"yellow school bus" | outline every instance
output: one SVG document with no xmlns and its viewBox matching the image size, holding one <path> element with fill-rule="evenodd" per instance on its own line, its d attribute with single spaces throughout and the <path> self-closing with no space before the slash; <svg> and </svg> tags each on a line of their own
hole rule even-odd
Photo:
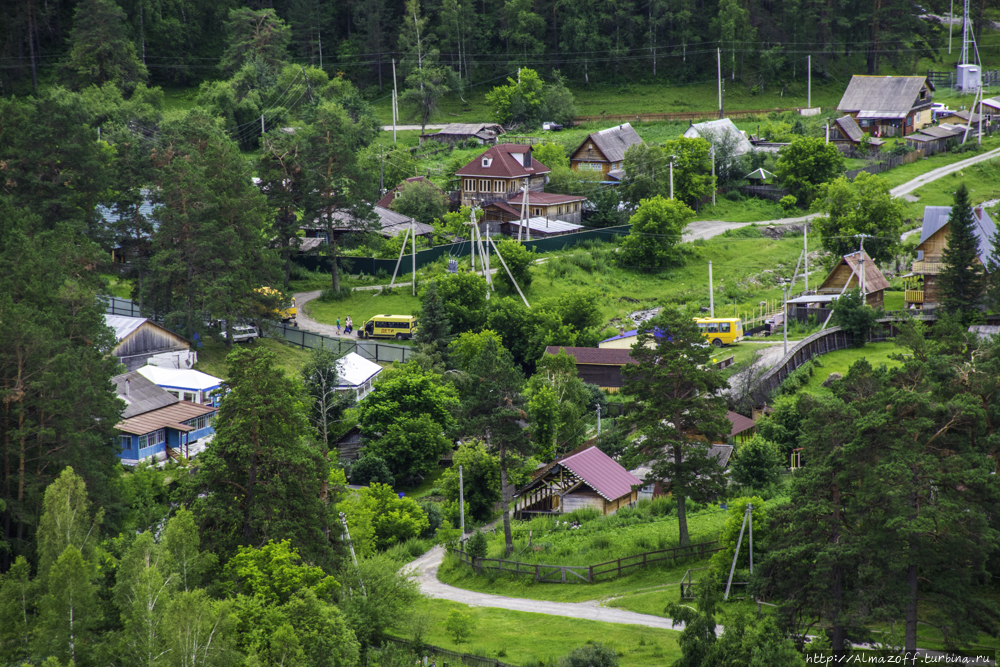
<svg viewBox="0 0 1000 667">
<path fill-rule="evenodd" d="M 284 308 L 280 307 L 274 309 L 264 317 L 266 318 L 276 318 L 286 322 L 295 320 L 297 315 L 297 310 L 295 297 L 290 297 L 290 306 Z M 260 294 L 269 300 L 284 303 L 285 299 L 284 295 L 279 291 L 267 286 L 257 288 L 256 292 Z"/>
<path fill-rule="evenodd" d="M 716 347 L 720 347 L 739 342 L 743 336 L 742 321 L 738 318 L 694 318 L 700 331 L 707 341 Z"/>
<path fill-rule="evenodd" d="M 417 321 L 413 316 L 403 315 L 377 315 L 366 321 L 364 325 L 357 330 L 358 338 L 393 338 L 397 340 L 412 339 L 417 329 Z"/>
</svg>

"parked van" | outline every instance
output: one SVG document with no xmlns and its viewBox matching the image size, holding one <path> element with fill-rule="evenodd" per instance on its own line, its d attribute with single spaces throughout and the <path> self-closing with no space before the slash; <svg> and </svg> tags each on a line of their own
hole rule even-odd
<svg viewBox="0 0 1000 667">
<path fill-rule="evenodd" d="M 707 341 L 716 347 L 720 347 L 738 342 L 743 339 L 742 321 L 738 318 L 694 318 L 700 330 Z"/>
<path fill-rule="evenodd" d="M 366 339 L 373 338 L 394 338 L 398 340 L 411 339 L 417 329 L 417 321 L 413 316 L 397 315 L 376 315 L 357 330 L 358 337 Z"/>
<path fill-rule="evenodd" d="M 246 342 L 260 336 L 255 326 L 249 325 L 235 325 L 232 330 L 233 332 L 233 339 L 235 343 Z"/>
</svg>

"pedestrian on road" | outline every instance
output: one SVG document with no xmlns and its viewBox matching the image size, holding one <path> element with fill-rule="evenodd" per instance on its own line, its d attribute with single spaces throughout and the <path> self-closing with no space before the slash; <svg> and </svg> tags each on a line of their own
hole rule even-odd
<svg viewBox="0 0 1000 667">
<path fill-rule="evenodd" d="M 347 315 L 345 322 L 345 328 L 344 333 L 349 334 L 353 331 L 353 323 L 351 317 Z"/>
<path fill-rule="evenodd" d="M 339 316 L 336 321 L 336 327 L 337 335 L 341 335 L 341 324 Z"/>
</svg>

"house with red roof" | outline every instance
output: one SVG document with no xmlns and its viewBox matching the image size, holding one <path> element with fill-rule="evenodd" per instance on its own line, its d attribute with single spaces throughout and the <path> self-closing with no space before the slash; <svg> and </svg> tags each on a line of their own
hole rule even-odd
<svg viewBox="0 0 1000 667">
<path fill-rule="evenodd" d="M 515 144 L 498 144 L 491 147 L 455 173 L 460 183 L 460 200 L 462 205 L 471 206 L 482 206 L 497 201 L 507 201 L 519 193 L 524 186 L 532 193 L 541 193 L 548 181 L 549 168 L 533 158 L 531 146 Z"/>
<path fill-rule="evenodd" d="M 483 207 L 486 221 L 503 223 L 502 228 L 512 222 L 516 231 L 516 223 L 522 219 L 522 208 L 525 218 L 539 218 L 552 221 L 559 221 L 579 225 L 582 219 L 582 208 L 587 199 L 583 196 L 538 192 L 529 192 L 526 201 L 523 192 L 519 192 L 505 201 L 495 201 Z"/>
<path fill-rule="evenodd" d="M 624 349 L 581 347 L 547 346 L 544 353 L 556 355 L 563 351 L 575 360 L 578 377 L 586 383 L 598 385 L 601 389 L 616 392 L 624 386 L 624 382 L 621 370 L 624 365 L 637 363 L 630 355 L 630 349 Z"/>
<path fill-rule="evenodd" d="M 644 482 L 629 472 L 597 447 L 592 446 L 582 451 L 575 452 L 547 465 L 523 488 L 515 495 L 515 517 L 526 518 L 540 514 L 562 514 L 585 508 L 593 508 L 605 515 L 614 513 L 620 508 L 633 505 L 638 500 L 638 489 Z"/>
</svg>

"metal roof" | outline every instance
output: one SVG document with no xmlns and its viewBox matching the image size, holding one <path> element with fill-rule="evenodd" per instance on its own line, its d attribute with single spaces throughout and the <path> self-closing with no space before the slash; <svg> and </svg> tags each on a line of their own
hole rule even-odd
<svg viewBox="0 0 1000 667">
<path fill-rule="evenodd" d="M 845 135 L 852 141 L 857 143 L 860 142 L 864 134 L 853 117 L 849 116 L 845 116 L 834 120 L 835 123 Z"/>
<path fill-rule="evenodd" d="M 829 303 L 836 300 L 839 295 L 835 294 L 817 294 L 811 295 L 802 296 L 787 300 L 786 304 L 799 305 L 797 304 L 820 303 Z"/>
<path fill-rule="evenodd" d="M 354 352 L 351 352 L 337 360 L 336 364 L 338 373 L 339 387 L 346 388 L 353 388 L 361 386 L 383 371 L 382 367 Z"/>
<path fill-rule="evenodd" d="M 729 118 L 716 120 L 693 124 L 684 132 L 683 136 L 689 138 L 702 138 L 714 144 L 718 141 L 733 141 L 735 149 L 732 156 L 739 156 L 753 151 L 754 147 L 742 132 L 735 125 Z"/>
<path fill-rule="evenodd" d="M 634 329 L 601 341 L 599 342 L 602 343 L 618 340 L 626 338 L 633 338 L 637 336 L 638 329 Z"/>
<path fill-rule="evenodd" d="M 375 206 L 375 212 L 379 217 L 381 225 L 381 232 L 383 236 L 395 236 L 409 228 L 412 221 L 415 226 L 415 233 L 419 236 L 430 234 L 434 232 L 433 226 L 428 224 L 414 221 L 409 217 L 386 208 L 379 206 Z"/>
<path fill-rule="evenodd" d="M 624 124 L 609 128 L 591 134 L 578 146 L 577 151 L 588 142 L 593 142 L 600 151 L 609 162 L 619 162 L 623 160 L 625 153 L 630 146 L 644 143 L 643 141 L 629 123 Z"/>
<path fill-rule="evenodd" d="M 872 293 L 887 289 L 890 285 L 875 263 L 865 252 L 863 256 L 864 260 L 864 285 L 866 294 Z M 846 263 L 853 273 L 847 280 L 846 284 L 850 286 L 852 279 L 860 288 L 860 265 L 862 257 L 860 251 L 842 256 L 842 261 L 836 264 L 817 290 L 830 289 L 825 286 L 834 276 L 842 263 Z M 811 301 L 817 302 L 816 298 Z"/>
<path fill-rule="evenodd" d="M 550 219 L 542 217 L 532 217 L 527 220 L 527 226 L 530 230 L 545 233 L 553 233 L 572 232 L 582 229 L 582 225 L 567 222 L 555 219 Z M 521 226 L 525 226 L 523 222 L 519 220 L 512 220 L 507 223 L 516 227 Z M 529 206 L 533 203 L 529 199 Z"/>
<path fill-rule="evenodd" d="M 435 135 L 450 135 L 471 136 L 486 133 L 494 135 L 503 134 L 503 129 L 497 123 L 451 123 L 434 133 L 422 134 L 422 138 L 433 139 Z"/>
<path fill-rule="evenodd" d="M 107 325 L 115 331 L 117 341 L 121 341 L 140 327 L 143 323 L 147 321 L 147 318 L 140 318 L 105 314 L 105 320 Z"/>
<path fill-rule="evenodd" d="M 116 428 L 122 432 L 140 435 L 152 432 L 162 428 L 170 428 L 184 432 L 196 430 L 192 427 L 181 423 L 192 418 L 216 412 L 217 408 L 185 401 L 181 401 L 175 404 L 126 419 L 117 424 Z"/>
<path fill-rule="evenodd" d="M 755 427 L 755 422 L 751 419 L 733 411 L 727 411 L 727 419 L 732 423 L 732 428 L 729 436 L 733 437 L 743 432 Z"/>
<path fill-rule="evenodd" d="M 179 399 L 149 380 L 137 371 L 131 372 L 116 376 L 111 379 L 116 384 L 116 394 L 125 402 L 126 407 L 122 414 L 122 418 L 129 418 L 177 403 Z"/>
<path fill-rule="evenodd" d="M 994 222 L 987 212 L 980 207 L 973 208 L 974 230 L 978 240 L 979 256 L 983 266 L 988 266 L 988 259 L 992 249 L 992 238 L 996 231 L 996 227 Z M 948 223 L 952 207 L 944 206 L 925 206 L 924 217 L 919 246 Z"/>
<path fill-rule="evenodd" d="M 583 196 L 540 192 L 529 192 L 528 204 L 549 205 L 554 205 L 577 202 L 586 200 L 587 198 Z M 507 201 L 512 206 L 521 205 L 524 194 L 522 190 Z"/>
<path fill-rule="evenodd" d="M 202 391 L 213 389 L 220 387 L 223 381 L 221 379 L 193 369 L 177 369 L 148 365 L 137 369 L 137 372 L 157 386 Z"/>
<path fill-rule="evenodd" d="M 548 173 L 552 171 L 533 157 L 530 158 L 530 167 L 524 167 L 525 154 L 530 155 L 532 151 L 531 146 L 512 144 L 497 144 L 485 151 L 456 172 L 456 176 L 481 176 L 501 178 L 521 178 Z M 484 158 L 487 162 L 487 166 L 483 166 Z"/>
<path fill-rule="evenodd" d="M 606 454 L 596 447 L 592 447 L 563 459 L 559 463 L 573 473 L 605 499 L 609 501 L 615 500 L 632 492 L 632 487 L 642 485 L 642 480 L 633 475 Z"/>
<path fill-rule="evenodd" d="M 630 350 L 626 349 L 583 347 L 547 346 L 544 353 L 556 355 L 563 351 L 575 359 L 577 364 L 621 366 L 638 363 L 630 357 Z"/>
<path fill-rule="evenodd" d="M 837 108 L 840 112 L 857 112 L 858 118 L 905 118 L 915 106 L 930 105 L 932 99 L 919 100 L 919 95 L 922 88 L 934 89 L 924 76 L 878 76 L 854 75 L 851 80 Z"/>
</svg>

